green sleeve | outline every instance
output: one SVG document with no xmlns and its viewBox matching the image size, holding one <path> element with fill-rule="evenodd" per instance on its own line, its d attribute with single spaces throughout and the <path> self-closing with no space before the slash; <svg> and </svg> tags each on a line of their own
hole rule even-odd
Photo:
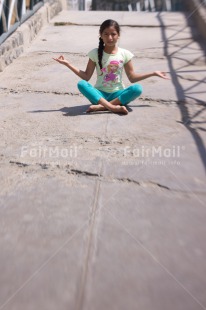
<svg viewBox="0 0 206 310">
<path fill-rule="evenodd" d="M 95 49 L 91 50 L 88 54 L 88 56 L 93 62 L 97 63 L 97 49 Z"/>
<path fill-rule="evenodd" d="M 125 64 L 129 61 L 134 57 L 134 54 L 127 50 L 125 50 L 125 57 L 124 62 Z"/>
</svg>

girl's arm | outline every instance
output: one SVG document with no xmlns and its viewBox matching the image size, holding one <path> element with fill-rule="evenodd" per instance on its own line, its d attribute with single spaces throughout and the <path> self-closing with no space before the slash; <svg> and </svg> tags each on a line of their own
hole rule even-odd
<svg viewBox="0 0 206 310">
<path fill-rule="evenodd" d="M 164 72 L 159 71 L 155 71 L 150 73 L 138 74 L 134 72 L 134 70 L 133 65 L 131 59 L 130 61 L 126 63 L 124 67 L 125 69 L 125 71 L 130 82 L 133 83 L 149 78 L 149 77 L 156 76 L 160 77 L 164 79 L 169 79 Z"/>
<path fill-rule="evenodd" d="M 65 65 L 67 67 L 83 80 L 89 81 L 93 73 L 96 65 L 90 58 L 87 64 L 86 70 L 84 71 L 80 70 L 72 65 L 66 60 L 65 59 L 62 55 L 57 58 L 53 58 L 53 59 L 61 64 Z"/>
</svg>

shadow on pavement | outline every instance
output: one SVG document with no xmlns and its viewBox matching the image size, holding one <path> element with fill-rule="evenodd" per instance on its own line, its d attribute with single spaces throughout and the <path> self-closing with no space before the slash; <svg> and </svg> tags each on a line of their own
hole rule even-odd
<svg viewBox="0 0 206 310">
<path fill-rule="evenodd" d="M 190 46 L 196 41 L 199 45 L 200 49 L 204 51 L 204 55 L 206 55 L 205 49 L 205 45 L 201 41 L 197 40 L 197 35 L 192 30 L 192 38 L 188 44 L 188 33 L 185 33 L 185 38 L 182 36 L 186 27 L 177 31 L 177 30 L 173 28 L 169 30 L 174 30 L 174 34 L 171 36 L 167 36 L 167 29 L 164 22 L 164 15 L 163 17 L 160 12 L 157 16 L 157 18 L 160 24 L 162 33 L 162 39 L 164 43 L 164 54 L 167 58 L 169 68 L 171 75 L 171 80 L 175 88 L 179 104 L 178 105 L 181 115 L 181 122 L 187 129 L 191 134 L 194 140 L 198 150 L 201 159 L 206 171 L 206 149 L 203 140 L 197 130 L 205 131 L 205 128 L 193 127 L 196 123 L 194 119 L 202 114 L 206 109 L 206 101 L 201 100 L 197 98 L 199 94 L 203 93 L 195 89 L 199 86 L 206 84 L 206 77 L 192 80 L 189 81 L 194 81 L 193 85 L 189 87 L 184 88 L 181 82 L 182 77 L 181 74 L 184 73 L 192 73 L 205 72 L 205 70 L 197 70 L 197 65 L 198 61 L 202 62 L 202 56 L 197 57 L 197 50 L 194 46 Z M 189 110 L 189 106 L 186 105 L 191 101 L 195 104 L 199 111 L 192 115 Z M 175 59 L 184 61 L 185 65 L 175 69 L 174 62 Z M 174 52 L 170 53 L 170 48 L 175 48 L 177 49 Z M 191 66 L 193 66 L 196 65 L 195 70 L 191 70 Z M 187 59 L 187 55 L 190 55 L 189 59 Z M 177 34 L 181 34 L 180 38 Z M 185 39 L 187 43 L 183 43 Z M 206 58 L 204 56 L 204 62 L 205 62 Z"/>
<path fill-rule="evenodd" d="M 64 107 L 60 109 L 39 110 L 32 111 L 28 111 L 27 113 L 44 113 L 57 112 L 61 112 L 66 113 L 62 115 L 64 116 L 74 116 L 85 115 L 98 114 L 113 113 L 109 111 L 94 112 L 92 113 L 86 113 L 86 111 L 89 107 L 91 105 L 82 105 L 82 106 Z M 149 105 L 129 105 L 131 106 L 127 106 L 128 111 L 131 112 L 134 110 L 131 108 L 149 107 L 153 107 Z M 124 116 L 125 115 L 120 115 L 122 116 Z M 117 114 L 119 115 L 121 114 Z"/>
</svg>

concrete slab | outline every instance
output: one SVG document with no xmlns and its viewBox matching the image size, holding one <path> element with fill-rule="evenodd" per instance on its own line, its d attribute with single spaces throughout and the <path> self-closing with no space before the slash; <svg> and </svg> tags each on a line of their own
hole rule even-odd
<svg viewBox="0 0 206 310">
<path fill-rule="evenodd" d="M 1 122 L 0 141 L 0 210 L 1 214 L 0 243 L 2 254 L 0 259 L 1 287 L 1 308 L 12 310 L 55 309 L 130 309 L 166 310 L 174 309 L 204 309 L 206 303 L 204 290 L 205 284 L 205 226 L 204 222 L 206 197 L 205 182 L 206 153 L 205 144 L 205 100 L 204 96 L 205 74 L 204 52 L 192 36 L 194 29 L 187 28 L 183 14 L 139 14 L 127 12 L 111 12 L 111 16 L 118 18 L 123 25 L 131 25 L 122 27 L 121 45 L 135 53 L 134 64 L 139 72 L 159 70 L 171 71 L 171 82 L 154 78 L 143 81 L 144 94 L 128 106 L 129 115 L 122 116 L 106 112 L 90 114 L 85 113 L 89 103 L 79 93 L 76 87 L 78 79 L 70 71 L 54 62 L 51 58 L 62 53 L 76 65 L 84 70 L 87 60 L 87 52 L 96 46 L 98 41 L 98 26 L 105 17 L 105 12 L 63 12 L 46 27 L 41 32 L 30 48 L 0 74 L 0 118 Z M 75 23 L 79 25 L 54 26 L 54 23 Z M 125 76 L 125 85 L 129 84 Z"/>
<path fill-rule="evenodd" d="M 114 19 L 118 21 L 122 26 L 127 26 L 154 27 L 159 27 L 159 25 L 157 17 L 159 13 L 150 13 L 149 17 L 147 12 L 137 12 L 111 11 L 107 12 L 103 11 L 96 11 L 95 13 L 90 11 L 70 11 L 70 12 L 63 10 L 57 15 L 53 18 L 52 22 L 59 24 L 66 23 L 78 25 L 99 25 L 106 19 Z M 180 13 L 173 13 L 163 12 L 162 16 L 166 17 L 167 22 L 166 26 L 182 25 L 186 25 L 185 21 L 184 14 Z"/>
<path fill-rule="evenodd" d="M 50 174 L 44 169 L 39 166 L 39 171 L 31 168 L 29 172 L 23 167 L 18 167 L 19 172 L 17 185 L 10 187 L 9 192 L 1 196 L 3 203 L 1 206 L 1 238 L 0 243 L 2 251 L 0 269 L 2 274 L 1 281 L 1 306 L 5 309 L 18 309 L 23 308 L 34 309 L 37 305 L 46 309 L 55 309 L 59 302 L 63 307 L 68 304 L 74 308 L 77 291 L 77 287 L 80 285 L 81 277 L 82 259 L 84 255 L 85 247 L 84 239 L 87 233 L 95 188 L 95 182 L 91 180 L 79 181 L 77 177 L 64 178 L 61 173 L 56 176 Z M 15 176 L 14 171 L 9 170 L 13 178 Z M 84 195 L 80 197 L 78 194 L 80 190 Z M 58 196 L 58 204 L 55 202 Z M 61 295 L 64 290 L 64 297 Z M 70 294 L 66 294 L 69 290 Z"/>
<path fill-rule="evenodd" d="M 195 227 L 203 224 L 202 214 L 205 214 L 205 207 L 201 203 L 197 204 L 193 196 L 176 196 L 162 189 L 157 190 L 146 188 L 139 188 L 137 184 L 103 183 L 100 190 L 99 209 L 94 232 L 94 238 L 91 253 L 91 259 L 83 309 L 107 308 L 112 309 L 166 309 L 181 309 L 185 306 L 189 309 L 201 309 L 205 302 L 204 292 L 205 280 L 202 274 L 202 268 L 193 268 L 194 264 L 198 259 L 200 266 L 204 265 L 204 254 L 206 250 L 203 239 L 198 234 Z M 200 213 L 194 211 L 194 204 L 199 206 Z M 198 245 L 202 244 L 201 251 Z M 105 192 L 109 194 L 105 198 Z M 133 204 L 129 204 L 132 198 Z"/>
</svg>

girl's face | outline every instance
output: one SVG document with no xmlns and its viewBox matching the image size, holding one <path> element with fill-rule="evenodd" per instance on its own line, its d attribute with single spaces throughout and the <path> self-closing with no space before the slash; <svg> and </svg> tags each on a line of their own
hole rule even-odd
<svg viewBox="0 0 206 310">
<path fill-rule="evenodd" d="M 104 28 L 106 29 L 102 32 L 101 37 L 105 45 L 110 46 L 115 46 L 118 40 L 119 36 L 118 32 L 117 32 L 113 26 L 110 27 L 106 28 Z"/>
</svg>

